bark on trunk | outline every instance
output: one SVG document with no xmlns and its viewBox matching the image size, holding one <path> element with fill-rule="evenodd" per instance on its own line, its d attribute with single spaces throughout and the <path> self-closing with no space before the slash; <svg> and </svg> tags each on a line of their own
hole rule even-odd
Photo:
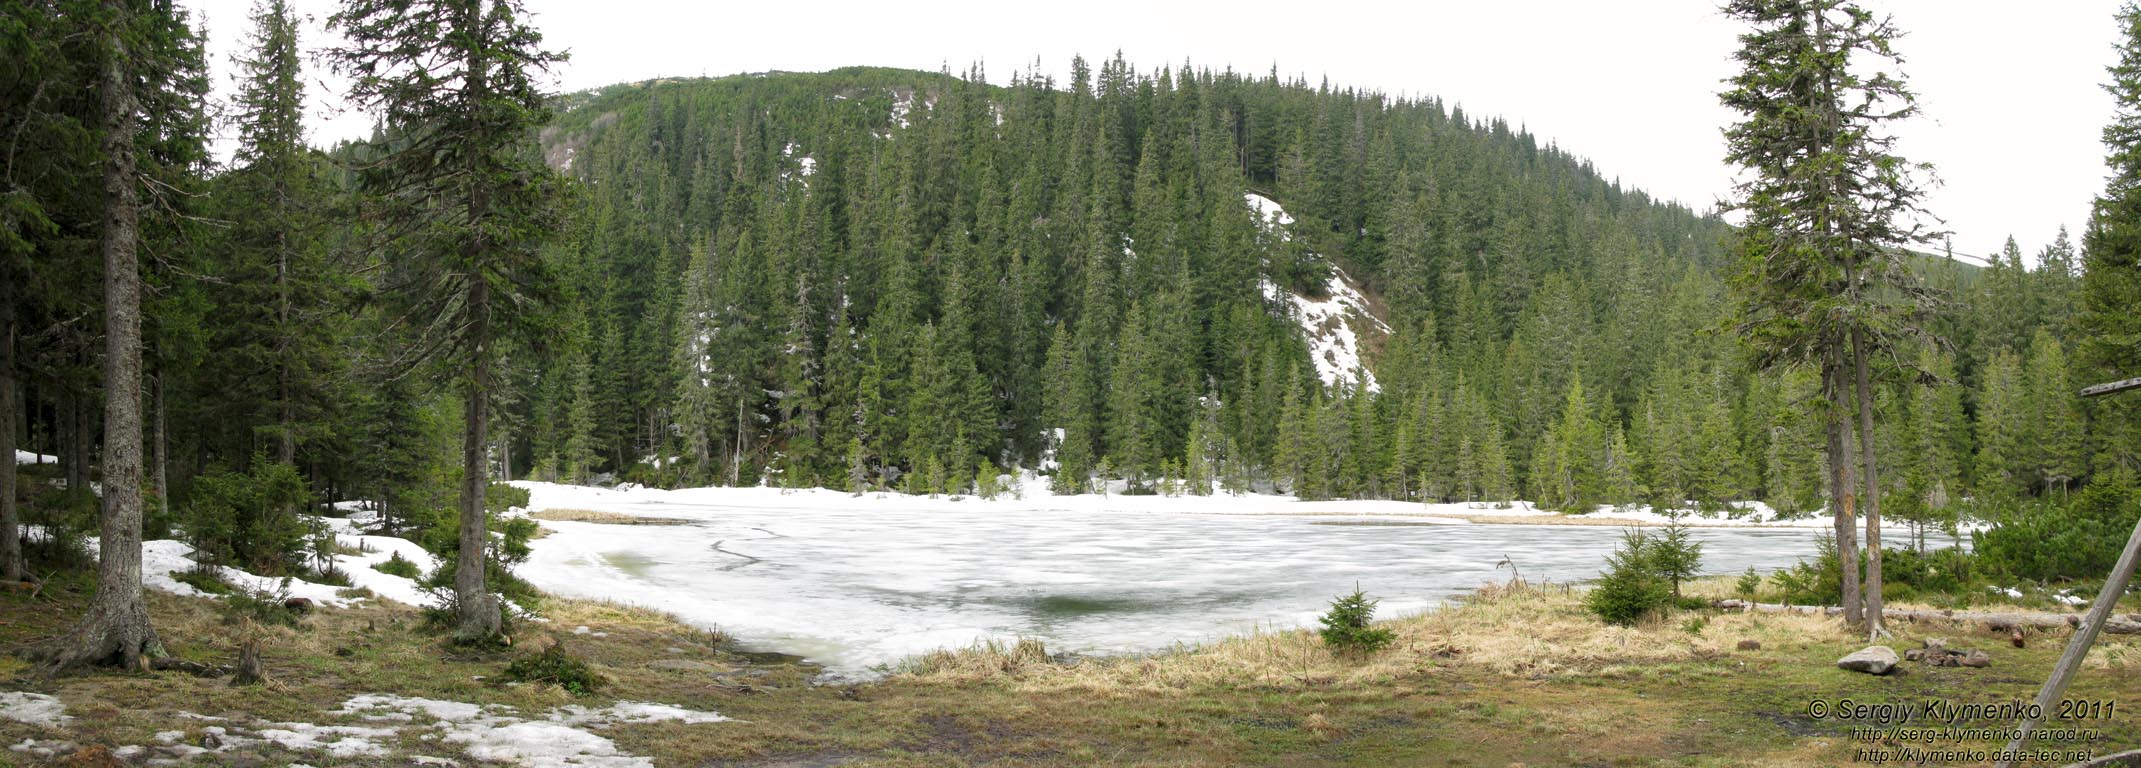
<svg viewBox="0 0 2141 768">
<path fill-rule="evenodd" d="M 277 389 L 279 425 L 278 461 L 286 465 L 295 465 L 295 437 L 292 372 L 289 357 L 293 354 L 288 336 L 292 333 L 290 318 L 288 247 L 284 230 L 277 229 L 277 330 L 286 346 L 277 362 Z"/>
<path fill-rule="evenodd" d="M 105 214 L 101 246 L 105 272 L 106 327 L 105 404 L 99 580 L 85 617 L 70 633 L 53 642 L 43 655 L 48 671 L 113 660 L 127 670 L 147 670 L 150 657 L 164 655 L 142 596 L 142 399 L 139 266 L 137 257 L 138 215 L 134 158 L 135 109 L 123 32 L 130 16 L 127 3 L 106 0 L 110 24 L 103 32 L 102 96 Z"/>
<path fill-rule="evenodd" d="M 6 457 L 0 464 L 0 581 L 18 582 L 23 580 L 24 572 L 18 514 L 16 504 L 16 464 L 13 459 L 16 448 L 18 406 L 14 373 L 14 275 L 0 275 L 0 457 Z"/>
<path fill-rule="evenodd" d="M 82 403 L 82 394 L 63 387 L 63 398 L 60 435 L 61 450 L 60 457 L 65 464 L 64 470 L 66 489 L 70 491 L 80 491 L 87 488 L 87 421 Z M 82 356 L 76 352 L 77 362 Z"/>
<path fill-rule="evenodd" d="M 1850 426 L 1846 416 L 1848 387 L 1844 385 L 1842 367 L 1831 358 L 1824 372 L 1824 384 L 1829 408 L 1825 421 L 1830 479 L 1830 508 L 1832 512 L 1841 580 L 1840 602 L 1847 622 L 1855 626 L 1864 619 L 1855 527 L 1855 488 L 1852 478 L 1848 445 Z"/>
<path fill-rule="evenodd" d="M 479 172 L 467 202 L 469 224 L 476 228 L 465 254 L 466 310 L 470 316 L 466 348 L 470 357 L 467 366 L 462 480 L 455 588 L 459 615 L 456 639 L 463 642 L 484 642 L 500 634 L 502 616 L 487 586 L 486 559 L 489 541 L 484 497 L 488 482 L 487 410 L 490 385 L 490 343 L 488 266 L 490 245 L 482 229 L 488 222 L 489 195 Z M 479 97 L 488 89 L 487 60 L 482 44 L 480 11 L 472 5 L 464 10 L 456 25 L 475 43 L 466 51 L 466 93 Z M 470 156 L 470 163 L 480 163 L 482 159 Z"/>
<path fill-rule="evenodd" d="M 1865 492 L 1866 570 L 1864 585 L 1864 608 L 1869 638 L 1873 639 L 1888 635 L 1883 624 L 1883 587 L 1880 500 L 1875 444 L 1873 396 L 1863 330 L 1854 329 L 1852 336 L 1853 366 L 1855 370 L 1859 418 L 1860 457 L 1863 468 Z"/>
<path fill-rule="evenodd" d="M 483 641 L 499 633 L 501 621 L 500 614 L 487 587 L 485 570 L 488 537 L 484 495 L 489 478 L 486 458 L 488 443 L 486 438 L 489 370 L 484 343 L 479 341 L 472 346 L 474 359 L 469 362 L 466 385 L 462 483 L 460 504 L 459 546 L 455 583 L 459 615 L 458 639 L 464 642 Z M 484 317 L 488 304 L 487 282 L 477 278 L 470 289 L 470 309 L 478 314 L 473 328 L 479 340 L 485 338 L 488 323 Z"/>
<path fill-rule="evenodd" d="M 167 415 L 164 378 L 160 373 L 156 380 L 155 401 L 155 440 L 154 449 L 156 458 L 154 484 L 157 493 L 159 512 L 163 520 L 170 521 L 170 497 L 168 479 L 168 469 L 169 461 L 166 423 Z"/>
</svg>

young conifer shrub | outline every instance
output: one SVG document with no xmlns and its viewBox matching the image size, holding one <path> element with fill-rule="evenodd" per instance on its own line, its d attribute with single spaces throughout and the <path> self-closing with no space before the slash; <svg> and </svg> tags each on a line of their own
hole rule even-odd
<svg viewBox="0 0 2141 768">
<path fill-rule="evenodd" d="M 1323 628 L 1318 632 L 1327 645 L 1336 651 L 1363 656 L 1370 654 L 1390 644 L 1395 638 L 1390 630 L 1371 626 L 1377 600 L 1367 597 L 1356 584 L 1355 592 L 1334 599 L 1329 609 L 1319 620 Z"/>
<path fill-rule="evenodd" d="M 1587 608 L 1602 619 L 1613 624 L 1632 625 L 1647 615 L 1667 606 L 1672 600 L 1672 592 L 1668 580 L 1661 577 L 1655 566 L 1658 542 L 1637 528 L 1630 528 L 1623 533 L 1622 543 L 1607 558 L 1608 568 L 1585 598 Z"/>
</svg>

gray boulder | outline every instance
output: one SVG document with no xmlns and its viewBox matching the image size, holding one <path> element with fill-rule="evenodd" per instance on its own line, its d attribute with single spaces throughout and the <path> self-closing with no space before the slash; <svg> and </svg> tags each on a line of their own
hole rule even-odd
<svg viewBox="0 0 2141 768">
<path fill-rule="evenodd" d="M 1880 645 L 1874 645 L 1848 655 L 1838 660 L 1837 665 L 1841 669 L 1877 675 L 1885 675 L 1894 669 L 1900 660 L 1897 654 L 1892 648 Z"/>
</svg>

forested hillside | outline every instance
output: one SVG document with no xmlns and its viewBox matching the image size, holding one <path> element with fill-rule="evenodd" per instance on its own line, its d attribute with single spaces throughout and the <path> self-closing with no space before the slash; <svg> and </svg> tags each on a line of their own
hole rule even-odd
<svg viewBox="0 0 2141 768">
<path fill-rule="evenodd" d="M 1505 500 L 1520 495 L 1548 506 L 1760 499 L 1790 510 L 1821 505 L 1821 461 L 1811 378 L 1752 376 L 1726 326 L 1730 230 L 1718 220 L 1623 188 L 1577 156 L 1435 100 L 1412 101 L 1279 79 L 1189 68 L 1141 72 L 1113 59 L 1094 72 L 1078 61 L 1069 84 L 1023 73 L 1001 88 L 967 77 L 873 69 L 634 83 L 579 96 L 543 139 L 549 161 L 582 181 L 584 212 L 554 254 L 579 306 L 551 350 L 558 362 L 529 370 L 518 472 L 573 479 L 612 470 L 655 481 L 958 490 L 1012 466 L 1053 466 L 1058 490 L 1081 490 L 1103 474 L 1138 488 L 1272 485 L 1303 496 Z M 1980 484 L 2028 494 L 2084 475 L 2086 450 L 2027 437 L 2056 418 L 2078 419 L 2059 341 L 2071 300 L 2076 258 L 2062 236 L 2029 271 L 2012 245 L 1980 284 L 1976 269 L 1927 258 L 1926 280 L 1962 299 L 1940 318 L 1952 349 L 1924 351 L 1924 385 L 1895 390 L 1892 442 L 1929 456 L 1894 474 L 1898 492 L 1942 506 Z M 1299 306 L 1357 286 L 1369 311 L 1344 324 L 1300 323 Z M 1366 370 L 1341 376 L 1323 337 L 1358 336 Z M 1967 414 L 1983 410 L 1987 459 L 1976 476 Z"/>
<path fill-rule="evenodd" d="M 530 459 L 542 474 L 614 469 L 669 451 L 684 457 L 680 480 L 844 486 L 921 474 L 919 489 L 963 486 L 983 461 L 997 468 L 1059 460 L 1058 488 L 1077 489 L 1100 467 L 1141 487 L 1161 478 L 1223 478 L 1236 487 L 1267 480 L 1305 495 L 1508 498 L 1537 461 L 1561 462 L 1547 439 L 1570 386 L 1587 379 L 1586 417 L 1617 422 L 1641 404 L 1660 369 L 1686 380 L 1661 383 L 1658 395 L 1714 402 L 1727 420 L 1741 400 L 1727 345 L 1698 337 L 1722 309 L 1723 225 L 1618 187 L 1581 161 L 1499 121 L 1477 121 L 1445 105 L 1191 68 L 1140 74 L 1118 59 L 1091 73 L 1081 61 L 1067 85 L 1021 74 L 1008 89 L 943 75 L 863 69 L 624 85 L 582 99 L 545 135 L 548 158 L 583 182 L 587 211 L 558 254 L 583 306 L 552 377 L 529 387 Z M 1349 323 L 1380 386 L 1363 389 L 1328 359 L 1319 378 L 1288 293 L 1313 301 L 1357 285 L 1378 320 Z M 1738 431 L 1720 421 L 1714 429 L 1737 452 Z"/>
</svg>

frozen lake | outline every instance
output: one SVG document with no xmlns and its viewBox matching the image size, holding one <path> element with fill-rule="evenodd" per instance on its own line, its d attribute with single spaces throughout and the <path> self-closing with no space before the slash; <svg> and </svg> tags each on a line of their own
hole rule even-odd
<svg viewBox="0 0 2141 768">
<path fill-rule="evenodd" d="M 1493 567 L 1505 554 L 1529 580 L 1578 581 L 1595 577 L 1621 533 L 1618 527 L 1467 524 L 1388 515 L 1385 510 L 1421 507 L 1368 501 L 1308 506 L 1268 497 L 1148 500 L 1050 499 L 1008 503 L 915 499 L 858 499 L 827 491 L 787 497 L 763 489 L 609 492 L 536 485 L 536 508 L 579 508 L 690 521 L 666 526 L 544 522 L 557 534 L 538 540 L 522 574 L 549 593 L 643 604 L 726 630 L 752 649 L 798 654 L 843 673 L 859 673 L 919 652 L 991 638 L 1040 637 L 1051 651 L 1094 653 L 1145 651 L 1272 627 L 1310 626 L 1332 598 L 1359 585 L 1381 601 L 1380 617 L 1422 611 L 1510 574 Z M 1697 529 L 1709 574 L 1781 568 L 1814 552 L 1812 529 Z M 1329 514 L 1352 507 L 1375 516 Z M 1286 514 L 1295 507 L 1321 514 Z"/>
</svg>

